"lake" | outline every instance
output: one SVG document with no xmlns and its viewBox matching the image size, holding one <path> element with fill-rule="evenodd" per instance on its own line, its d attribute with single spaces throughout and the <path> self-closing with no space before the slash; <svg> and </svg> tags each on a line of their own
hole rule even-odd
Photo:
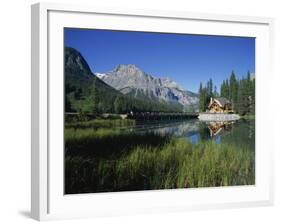
<svg viewBox="0 0 281 224">
<path fill-rule="evenodd" d="M 242 119 L 231 122 L 203 122 L 197 119 L 163 122 L 142 122 L 130 120 L 95 120 L 68 125 L 65 129 L 65 194 L 124 191 L 183 188 L 224 186 L 245 185 L 253 185 L 255 181 L 255 119 Z"/>
<path fill-rule="evenodd" d="M 192 144 L 197 144 L 201 141 L 207 141 L 211 140 L 218 144 L 224 141 L 228 141 L 239 142 L 244 144 L 248 144 L 254 151 L 255 141 L 255 119 L 241 119 L 236 121 L 218 122 L 205 122 L 198 119 L 190 119 L 192 120 L 174 121 L 162 121 L 136 122 L 135 126 L 123 127 L 117 127 L 117 129 L 124 130 L 141 134 L 148 133 L 153 133 L 158 134 L 163 136 L 167 135 L 181 138 L 183 137 L 192 142 Z"/>
</svg>

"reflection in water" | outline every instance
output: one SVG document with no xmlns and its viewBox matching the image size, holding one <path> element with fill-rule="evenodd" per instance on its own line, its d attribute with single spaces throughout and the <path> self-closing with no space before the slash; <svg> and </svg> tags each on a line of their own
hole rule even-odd
<svg viewBox="0 0 281 224">
<path fill-rule="evenodd" d="M 93 142 L 77 138 L 77 142 L 82 145 L 82 149 L 74 150 L 73 157 L 69 156 L 66 161 L 65 171 L 66 177 L 65 181 L 66 193 L 84 193 L 139 190 L 196 187 L 247 185 L 255 184 L 255 119 L 245 120 L 241 119 L 234 122 L 203 122 L 195 119 L 175 122 L 138 122 L 130 127 L 126 126 L 116 127 L 117 131 L 112 133 L 127 132 L 119 139 L 119 135 L 108 135 L 102 128 L 100 134 L 105 134 L 104 138 L 98 135 Z M 152 135 L 140 135 L 153 133 L 183 138 L 171 141 L 167 138 L 162 138 L 158 136 L 154 144 Z M 189 140 L 194 146 L 187 144 L 183 139 Z M 73 140 L 74 144 L 73 148 L 80 146 Z M 133 147 L 124 150 L 130 143 Z M 83 157 L 84 152 L 86 157 Z"/>
<path fill-rule="evenodd" d="M 235 123 L 230 121 L 222 122 L 224 121 L 219 122 L 215 121 L 217 122 L 210 122 L 208 123 L 208 127 L 210 131 L 210 136 L 212 137 L 218 135 L 221 131 L 225 130 L 227 131 L 231 130 L 232 126 L 233 123 Z"/>
<path fill-rule="evenodd" d="M 227 141 L 241 141 L 245 138 L 245 141 L 254 142 L 254 121 L 244 121 L 246 120 L 220 122 L 216 121 L 208 122 L 199 121 L 197 118 L 192 120 L 176 122 L 150 123 L 139 123 L 134 127 L 132 127 L 130 131 L 140 133 L 145 133 L 150 132 L 156 133 L 162 135 L 171 135 L 177 137 L 181 137 L 188 138 L 194 145 L 201 141 L 212 140 L 218 144 L 227 139 Z"/>
</svg>

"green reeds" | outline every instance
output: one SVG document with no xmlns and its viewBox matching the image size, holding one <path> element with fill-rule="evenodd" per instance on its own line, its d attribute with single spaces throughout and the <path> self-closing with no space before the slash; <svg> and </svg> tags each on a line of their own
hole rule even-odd
<svg viewBox="0 0 281 224">
<path fill-rule="evenodd" d="M 146 144 L 137 144 L 129 151 L 119 154 L 118 158 L 113 159 L 105 158 L 101 158 L 97 156 L 85 157 L 82 154 L 67 156 L 65 162 L 65 189 L 66 193 L 80 193 L 137 190 L 160 189 L 183 188 L 224 186 L 243 185 L 251 185 L 255 183 L 254 157 L 254 151 L 246 146 L 238 148 L 236 144 L 226 143 L 217 144 L 212 141 L 201 142 L 197 145 L 193 145 L 185 139 L 177 138 L 162 139 L 165 143 L 160 145 L 162 136 L 159 136 L 159 144 L 152 145 Z M 115 136 L 120 139 L 120 134 Z"/>
</svg>

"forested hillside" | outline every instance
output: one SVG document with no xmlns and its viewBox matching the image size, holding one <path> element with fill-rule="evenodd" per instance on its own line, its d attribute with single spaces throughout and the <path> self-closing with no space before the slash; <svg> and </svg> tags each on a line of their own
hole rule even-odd
<svg viewBox="0 0 281 224">
<path fill-rule="evenodd" d="M 76 50 L 67 46 L 65 49 L 65 112 L 78 112 L 98 114 L 101 113 L 127 113 L 132 111 L 135 112 L 178 112 L 182 111 L 182 106 L 159 102 L 152 100 L 145 100 L 125 95 L 113 88 L 94 75 L 89 66 L 81 54 Z"/>
<path fill-rule="evenodd" d="M 204 87 L 201 82 L 199 90 L 199 107 L 200 111 L 205 111 L 208 106 L 211 97 L 223 97 L 231 101 L 233 108 L 233 110 L 241 115 L 251 114 L 255 114 L 255 77 L 250 75 L 250 72 L 247 73 L 246 77 L 239 79 L 236 76 L 233 70 L 229 78 L 223 81 L 220 87 L 220 93 L 218 93 L 216 86 L 213 86 L 213 82 L 211 78 Z"/>
</svg>

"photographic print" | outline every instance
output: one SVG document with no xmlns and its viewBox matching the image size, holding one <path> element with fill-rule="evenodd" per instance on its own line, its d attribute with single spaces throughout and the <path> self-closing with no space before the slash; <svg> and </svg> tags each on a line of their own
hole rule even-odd
<svg viewBox="0 0 281 224">
<path fill-rule="evenodd" d="M 245 37 L 201 35 L 149 32 L 70 28 L 64 28 L 64 193 L 69 194 L 169 189 L 255 185 L 255 38 Z"/>
</svg>

